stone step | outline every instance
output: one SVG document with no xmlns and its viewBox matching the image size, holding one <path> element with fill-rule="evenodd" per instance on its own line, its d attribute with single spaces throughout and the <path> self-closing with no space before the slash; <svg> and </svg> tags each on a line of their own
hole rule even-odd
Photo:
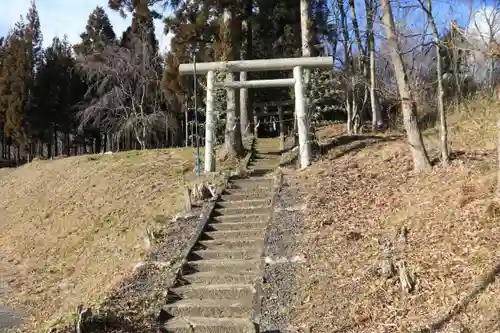
<svg viewBox="0 0 500 333">
<path fill-rule="evenodd" d="M 269 205 L 262 205 L 264 206 L 246 207 L 242 207 L 220 208 L 215 208 L 213 216 L 217 217 L 218 216 L 223 215 L 227 216 L 228 215 L 238 215 L 257 214 L 261 214 L 263 215 L 270 214 L 271 210 L 271 206 Z"/>
<path fill-rule="evenodd" d="M 246 260 L 240 259 L 205 259 L 203 260 L 196 260 L 187 262 L 183 267 L 183 272 L 188 274 L 193 273 L 205 272 L 234 273 L 245 273 L 258 272 L 261 268 L 263 260 L 259 259 L 250 259 Z"/>
<path fill-rule="evenodd" d="M 267 223 L 265 222 L 218 222 L 220 223 L 214 222 L 216 223 L 210 223 L 206 225 L 205 230 L 206 232 L 217 231 L 230 231 L 250 229 L 256 230 L 261 229 L 263 230 L 267 228 Z"/>
<path fill-rule="evenodd" d="M 251 259 L 256 259 L 260 258 L 262 251 L 256 248 L 254 249 L 231 250 L 226 249 L 220 250 L 205 250 L 193 251 L 189 256 L 189 260 L 217 259 L 238 259 L 242 260 Z"/>
<path fill-rule="evenodd" d="M 223 208 L 244 207 L 253 207 L 258 206 L 269 205 L 271 200 L 270 196 L 267 198 L 252 199 L 234 200 L 228 200 L 218 201 L 215 208 Z"/>
<path fill-rule="evenodd" d="M 247 222 L 266 222 L 269 220 L 270 212 L 263 214 L 262 213 L 256 214 L 240 214 L 228 215 L 212 216 L 210 219 L 210 223 L 224 223 Z"/>
<path fill-rule="evenodd" d="M 265 230 L 263 229 L 244 229 L 242 230 L 231 230 L 215 231 L 203 232 L 200 240 L 221 240 L 234 239 L 232 240 L 241 239 L 255 239 L 264 238 Z"/>
<path fill-rule="evenodd" d="M 215 284 L 205 285 L 195 284 L 193 285 L 187 285 L 169 290 L 169 296 L 178 299 L 241 299 L 250 300 L 254 297 L 255 290 L 254 286 L 250 284 L 221 284 L 219 285 Z"/>
<path fill-rule="evenodd" d="M 174 318 L 167 322 L 163 327 L 163 331 L 174 333 L 259 333 L 256 329 L 254 324 L 248 319 L 238 318 L 217 318 L 195 317 L 185 317 L 183 318 Z"/>
<path fill-rule="evenodd" d="M 264 239 L 259 237 L 259 238 L 233 239 L 228 239 L 206 240 L 200 240 L 195 244 L 194 249 L 197 250 L 235 250 L 254 249 L 258 249 L 262 248 L 264 243 Z"/>
<path fill-rule="evenodd" d="M 187 274 L 182 276 L 178 281 L 179 285 L 188 285 L 201 284 L 205 285 L 214 284 L 254 284 L 257 280 L 261 279 L 261 273 L 253 272 L 234 272 L 230 273 L 210 272 L 199 272 L 197 273 Z"/>
<path fill-rule="evenodd" d="M 246 318 L 250 317 L 253 311 L 252 300 L 228 299 L 205 299 L 199 300 L 185 299 L 163 306 L 163 310 L 167 312 L 170 316 L 179 317 L 193 316 L 198 317 L 214 317 L 219 318 L 223 317 Z"/>
</svg>

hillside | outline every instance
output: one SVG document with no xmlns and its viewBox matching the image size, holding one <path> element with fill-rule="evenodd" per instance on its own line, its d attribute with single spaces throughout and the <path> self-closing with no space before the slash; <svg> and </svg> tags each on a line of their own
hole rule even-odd
<svg viewBox="0 0 500 333">
<path fill-rule="evenodd" d="M 77 303 L 92 304 L 100 300 L 107 291 L 131 272 L 133 267 L 146 253 L 144 238 L 146 227 L 161 229 L 162 233 L 180 232 L 171 218 L 183 209 L 183 185 L 195 180 L 194 149 L 166 149 L 160 150 L 132 151 L 107 155 L 92 155 L 66 158 L 50 161 L 36 161 L 18 168 L 0 170 L 0 287 L 5 295 L 0 304 L 0 316 L 2 307 L 17 309 L 27 317 L 28 326 L 41 327 L 73 310 Z"/>
<path fill-rule="evenodd" d="M 311 169 L 299 172 L 295 177 L 309 190 L 304 230 L 298 247 L 308 263 L 300 268 L 298 302 L 293 314 L 293 326 L 302 332 L 500 332 L 498 289 L 500 285 L 496 278 L 500 257 L 497 249 L 500 241 L 499 222 L 492 200 L 496 179 L 496 115 L 499 106 L 497 101 L 482 96 L 449 111 L 449 123 L 453 161 L 450 167 L 435 166 L 431 173 L 417 175 L 413 171 L 406 140 L 402 137 L 388 135 L 354 138 L 336 134 L 336 129 L 324 128 L 317 133 L 333 147 Z M 388 252 L 395 264 L 405 261 L 414 289 L 409 293 L 403 292 L 398 273 L 386 279 L 381 272 L 381 265 Z M 424 137 L 432 158 L 438 159 L 436 130 L 429 130 Z"/>
</svg>

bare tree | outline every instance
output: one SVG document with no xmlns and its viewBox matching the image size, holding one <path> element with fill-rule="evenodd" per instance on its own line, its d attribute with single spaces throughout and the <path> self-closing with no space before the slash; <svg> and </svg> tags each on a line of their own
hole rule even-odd
<svg viewBox="0 0 500 333">
<path fill-rule="evenodd" d="M 436 53 L 436 65 L 437 87 L 437 91 L 438 111 L 440 122 L 440 139 L 441 161 L 443 165 L 448 165 L 449 163 L 448 134 L 444 104 L 443 75 L 441 53 L 441 42 L 437 26 L 432 13 L 432 0 L 427 0 L 427 6 L 423 0 L 418 0 L 419 3 L 422 9 L 425 13 L 429 24 L 431 28 L 434 40 Z"/>
<path fill-rule="evenodd" d="M 354 96 L 353 99 L 352 109 L 354 117 L 354 123 L 353 130 L 355 134 L 359 133 L 361 127 L 364 120 L 362 110 L 367 101 L 368 97 L 368 88 L 367 84 L 368 71 L 368 67 L 366 62 L 367 58 L 367 51 L 363 45 L 359 25 L 356 13 L 355 0 L 349 0 L 348 3 L 351 14 L 351 20 L 353 28 L 356 43 L 358 48 L 357 65 L 355 71 L 358 71 L 360 73 L 356 76 L 362 80 L 356 80 L 362 82 L 361 87 L 363 92 L 363 96 L 362 105 L 358 107 L 358 100 L 357 96 Z M 356 89 L 353 90 L 356 92 Z"/>
<path fill-rule="evenodd" d="M 381 0 L 381 4 L 383 9 L 383 13 L 382 20 L 385 27 L 387 37 L 390 50 L 390 54 L 394 69 L 394 72 L 400 96 L 403 115 L 403 119 L 412 155 L 414 167 L 415 171 L 422 171 L 430 169 L 431 165 L 424 145 L 422 136 L 417 122 L 416 109 L 411 92 L 405 65 L 400 50 L 398 39 L 395 33 L 395 27 L 393 14 L 389 0 Z"/>
<path fill-rule="evenodd" d="M 377 8 L 376 7 L 375 0 L 365 0 L 366 23 L 367 29 L 367 46 L 369 58 L 369 62 L 370 94 L 370 99 L 372 115 L 372 130 L 374 131 L 379 128 L 383 127 L 384 123 L 382 117 L 380 104 L 379 99 L 377 93 L 377 84 L 375 66 L 375 49 L 374 26 L 374 17 L 376 13 Z"/>
<path fill-rule="evenodd" d="M 344 50 L 344 70 L 346 82 L 345 87 L 345 104 L 347 116 L 347 130 L 348 134 L 352 134 L 354 118 L 354 111 L 351 104 L 355 97 L 354 94 L 355 81 L 354 74 L 354 64 L 352 58 L 352 44 L 349 35 L 349 30 L 347 20 L 347 14 L 344 5 L 343 0 L 337 0 L 337 7 L 338 13 L 340 16 L 340 27 L 342 34 L 342 42 Z"/>
<path fill-rule="evenodd" d="M 106 132 L 119 136 L 125 134 L 132 133 L 142 149 L 146 149 L 148 145 L 148 139 L 152 129 L 156 128 L 160 124 L 167 124 L 169 118 L 168 111 L 163 109 L 165 102 L 160 88 L 161 78 L 161 58 L 154 54 L 148 44 L 137 38 L 132 49 L 114 45 L 105 47 L 103 51 L 79 59 L 89 87 L 87 96 L 96 96 L 86 104 L 78 114 L 81 121 L 81 128 L 88 125 L 100 128 Z"/>
</svg>

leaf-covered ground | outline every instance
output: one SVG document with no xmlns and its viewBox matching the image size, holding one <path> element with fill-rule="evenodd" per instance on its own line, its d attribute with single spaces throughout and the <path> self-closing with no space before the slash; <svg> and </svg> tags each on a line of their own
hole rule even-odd
<svg viewBox="0 0 500 333">
<path fill-rule="evenodd" d="M 25 326 L 22 331 L 40 331 L 44 328 L 58 322 L 65 322 L 70 319 L 78 303 L 93 307 L 101 302 L 113 289 L 129 278 L 137 262 L 145 258 L 149 250 L 145 244 L 146 228 L 157 231 L 170 240 L 165 250 L 174 257 L 187 245 L 181 241 L 190 237 L 189 233 L 195 227 L 195 223 L 189 228 L 185 225 L 180 227 L 172 222 L 172 217 L 184 208 L 184 185 L 197 181 L 194 171 L 195 165 L 195 149 L 187 148 L 123 152 L 110 155 L 91 155 L 67 158 L 51 161 L 37 161 L 15 169 L 1 170 L 0 177 L 0 296 L 0 316 L 3 310 L 19 312 L 24 318 Z M 219 170 L 233 167 L 237 161 L 228 160 L 218 165 Z M 148 277 L 151 272 L 144 272 Z M 133 295 L 129 293 L 132 302 Z"/>
<path fill-rule="evenodd" d="M 466 332 L 500 332 L 500 283 L 494 279 L 500 266 L 500 220 L 496 218 L 491 199 L 495 181 L 496 151 L 485 149 L 478 151 L 457 151 L 451 167 L 436 166 L 431 173 L 423 175 L 414 174 L 406 142 L 400 138 L 384 136 L 380 138 L 361 138 L 339 137 L 330 143 L 331 149 L 312 168 L 297 173 L 297 177 L 308 191 L 306 218 L 299 254 L 305 257 L 307 263 L 300 267 L 298 279 L 300 287 L 297 295 L 300 306 L 295 309 L 293 331 L 322 333 L 343 332 L 371 333 L 380 332 L 426 332 L 426 328 L 439 332 Z M 403 293 L 398 275 L 391 278 L 381 276 L 380 266 L 382 247 L 387 241 L 391 242 L 394 262 L 405 261 L 414 283 L 414 290 L 410 293 Z M 336 131 L 323 130 L 323 138 Z M 406 230 L 406 242 L 401 235 L 401 230 Z"/>
</svg>

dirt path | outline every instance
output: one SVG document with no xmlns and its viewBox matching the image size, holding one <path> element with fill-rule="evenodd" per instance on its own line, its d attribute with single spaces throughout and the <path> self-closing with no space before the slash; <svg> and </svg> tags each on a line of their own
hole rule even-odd
<svg viewBox="0 0 500 333">
<path fill-rule="evenodd" d="M 177 280 L 175 288 L 170 290 L 170 302 L 163 309 L 164 328 L 169 332 L 181 333 L 196 332 L 253 333 L 256 329 L 254 322 L 258 319 L 260 311 L 260 288 L 264 263 L 262 259 L 266 229 L 272 208 L 271 201 L 274 179 L 270 174 L 278 166 L 280 153 L 277 140 L 258 140 L 255 146 L 256 155 L 249 166 L 252 171 L 249 178 L 232 180 L 217 202 L 216 207 L 182 269 L 182 274 Z"/>
</svg>

